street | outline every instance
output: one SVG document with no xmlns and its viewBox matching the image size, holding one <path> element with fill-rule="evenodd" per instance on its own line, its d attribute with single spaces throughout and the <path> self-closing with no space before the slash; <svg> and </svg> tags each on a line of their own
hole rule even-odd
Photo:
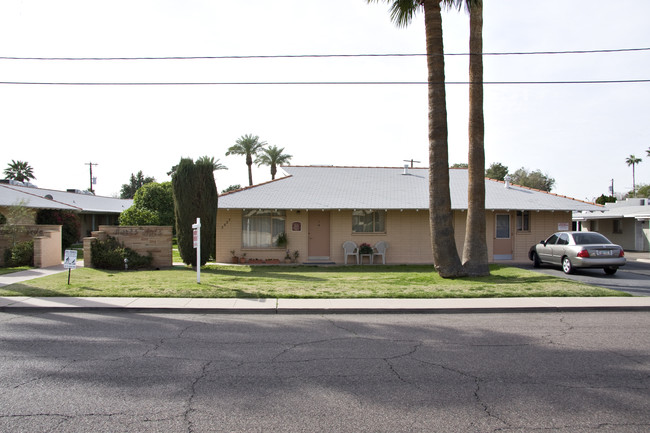
<svg viewBox="0 0 650 433">
<path fill-rule="evenodd" d="M 0 432 L 360 432 L 448 431 L 453 432 L 530 432 L 544 430 L 563 432 L 648 432 L 650 425 L 650 317 L 647 312 L 371 315 L 262 315 L 14 312 L 0 314 Z"/>
<path fill-rule="evenodd" d="M 522 268 L 544 273 L 548 275 L 569 279 L 620 291 L 631 294 L 635 296 L 650 296 L 650 263 L 639 261 L 629 260 L 626 265 L 618 269 L 617 273 L 613 275 L 606 275 L 602 269 L 577 269 L 575 273 L 568 275 L 563 272 L 560 266 L 543 265 L 539 268 L 533 268 L 532 263 L 525 263 L 520 265 Z"/>
</svg>

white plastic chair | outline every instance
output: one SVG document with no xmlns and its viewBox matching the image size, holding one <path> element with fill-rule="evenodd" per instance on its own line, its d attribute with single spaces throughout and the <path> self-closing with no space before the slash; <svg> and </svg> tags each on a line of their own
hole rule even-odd
<svg viewBox="0 0 650 433">
<path fill-rule="evenodd" d="M 354 256 L 356 259 L 356 264 L 359 264 L 359 253 L 358 249 L 357 244 L 352 241 L 347 241 L 343 243 L 344 255 L 344 263 L 347 264 L 347 260 L 348 256 Z"/>
<path fill-rule="evenodd" d="M 385 241 L 380 241 L 375 244 L 373 254 L 373 260 L 374 262 L 374 257 L 379 256 L 383 257 L 382 258 L 382 264 L 386 264 L 385 259 L 386 251 L 388 247 L 388 243 Z"/>
</svg>

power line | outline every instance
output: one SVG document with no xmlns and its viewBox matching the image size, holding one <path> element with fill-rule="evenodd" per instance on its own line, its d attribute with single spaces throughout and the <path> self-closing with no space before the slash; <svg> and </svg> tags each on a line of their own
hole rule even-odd
<svg viewBox="0 0 650 433">
<path fill-rule="evenodd" d="M 299 85 L 423 85 L 430 84 L 426 81 L 348 81 L 328 82 L 324 81 L 310 82 L 197 82 L 34 82 L 12 81 L 0 81 L 0 85 L 32 85 L 55 86 L 264 86 Z M 558 85 L 581 84 L 618 84 L 649 83 L 650 79 L 632 79 L 630 80 L 577 80 L 555 81 L 488 81 L 482 83 L 485 85 Z M 473 83 L 465 81 L 450 81 L 444 83 L 450 85 L 468 85 Z M 435 81 L 433 84 L 440 84 Z"/>
<path fill-rule="evenodd" d="M 427 53 L 371 53 L 367 54 L 312 54 L 290 55 L 237 55 L 215 56 L 184 56 L 144 57 L 24 57 L 0 56 L 0 60 L 23 60 L 46 61 L 127 61 L 136 60 L 140 61 L 147 60 L 213 60 L 236 59 L 281 59 L 286 58 L 290 59 L 311 58 L 353 58 L 357 57 L 361 58 L 366 57 L 426 57 Z M 546 51 L 514 52 L 491 52 L 483 53 L 483 56 L 531 55 L 552 55 L 575 54 L 612 53 L 650 51 L 650 47 L 642 47 L 638 48 L 629 48 L 586 50 Z M 444 53 L 443 56 L 470 56 L 470 53 Z"/>
</svg>

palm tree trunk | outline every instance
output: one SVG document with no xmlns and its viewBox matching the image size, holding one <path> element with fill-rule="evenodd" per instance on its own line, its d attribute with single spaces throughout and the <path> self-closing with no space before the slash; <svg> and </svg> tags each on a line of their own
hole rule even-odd
<svg viewBox="0 0 650 433">
<path fill-rule="evenodd" d="M 252 186 L 253 184 L 252 173 L 252 166 L 253 162 L 252 157 L 250 154 L 247 154 L 246 157 L 246 163 L 248 168 L 249 186 Z"/>
<path fill-rule="evenodd" d="M 449 184 L 448 143 L 448 138 L 443 47 L 442 30 L 442 21 L 439 0 L 425 0 L 423 4 L 425 16 L 426 48 L 427 52 L 429 112 L 429 198 L 430 226 L 434 265 L 440 276 L 447 278 L 459 277 L 465 275 L 458 253 L 455 241 Z"/>
<path fill-rule="evenodd" d="M 468 191 L 468 209 L 465 241 L 463 253 L 463 265 L 469 276 L 482 276 L 489 275 L 488 255 L 486 239 L 485 192 L 484 118 L 483 113 L 483 75 L 482 52 L 482 5 L 474 3 L 470 7 L 470 52 L 469 75 L 469 112 Z"/>
</svg>

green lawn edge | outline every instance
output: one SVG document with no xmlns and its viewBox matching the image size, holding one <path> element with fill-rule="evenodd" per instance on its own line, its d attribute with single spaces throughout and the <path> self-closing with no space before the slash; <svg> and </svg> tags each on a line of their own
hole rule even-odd
<svg viewBox="0 0 650 433">
<path fill-rule="evenodd" d="M 6 286 L 0 288 L 0 296 L 59 297 L 119 297 L 202 298 L 293 298 L 317 299 L 378 298 L 475 298 L 632 296 L 626 293 L 585 284 L 512 266 L 490 265 L 491 276 L 475 278 L 442 279 L 431 266 L 423 265 L 351 266 L 244 266 L 212 265 L 201 268 L 201 284 L 196 283 L 196 270 L 183 265 L 161 270 L 111 271 L 83 268 L 71 271 L 70 285 L 67 284 L 68 272 L 61 273 Z"/>
</svg>

